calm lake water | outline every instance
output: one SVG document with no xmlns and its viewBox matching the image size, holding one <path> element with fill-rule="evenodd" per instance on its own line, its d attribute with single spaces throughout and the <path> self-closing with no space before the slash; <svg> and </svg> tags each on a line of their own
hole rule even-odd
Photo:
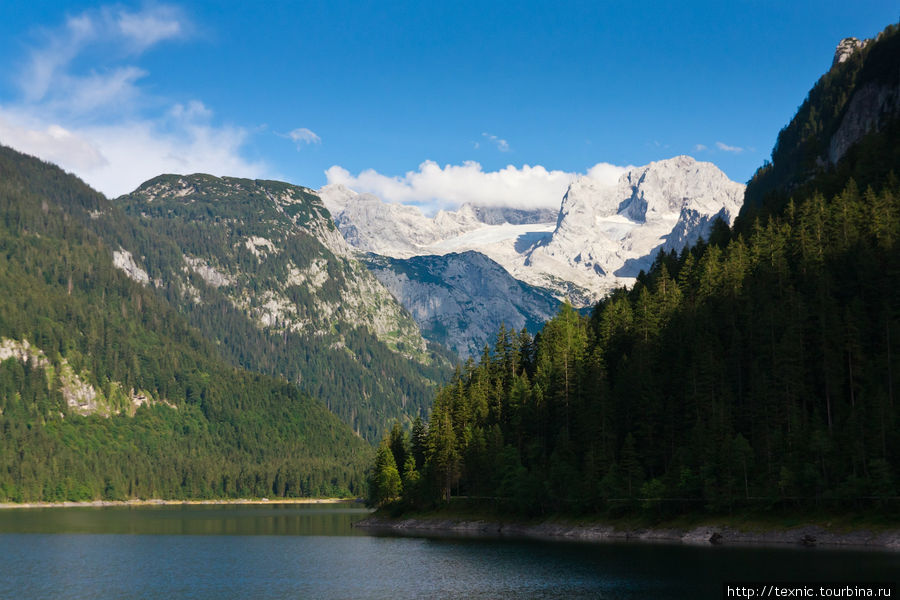
<svg viewBox="0 0 900 600">
<path fill-rule="evenodd" d="M 644 544 L 594 544 L 503 539 L 399 537 L 372 534 L 349 526 L 368 512 L 359 505 L 265 505 L 68 508 L 0 510 L 0 598 L 185 598 L 208 599 L 247 598 L 559 598 L 664 599 L 722 598 L 722 581 L 896 581 L 900 568 L 900 554 L 887 552 L 810 549 L 734 548 Z"/>
</svg>

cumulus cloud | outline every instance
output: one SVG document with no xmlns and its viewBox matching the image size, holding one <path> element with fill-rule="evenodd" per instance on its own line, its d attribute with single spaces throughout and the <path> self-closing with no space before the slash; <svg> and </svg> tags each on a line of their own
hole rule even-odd
<svg viewBox="0 0 900 600">
<path fill-rule="evenodd" d="M 167 130 L 150 121 L 138 121 L 94 128 L 85 131 L 84 135 L 99 147 L 106 159 L 105 163 L 83 172 L 82 177 L 90 184 L 111 196 L 115 196 L 132 191 L 140 183 L 162 173 L 205 173 L 253 178 L 267 176 L 266 165 L 244 159 L 240 154 L 248 134 L 243 129 L 225 126 L 214 127 L 191 118 L 180 125 Z"/>
<path fill-rule="evenodd" d="M 728 145 L 720 141 L 716 141 L 716 147 L 720 150 L 727 152 L 735 153 L 739 153 L 743 152 L 744 148 L 735 146 Z"/>
<path fill-rule="evenodd" d="M 24 152 L 58 164 L 63 164 L 71 170 L 83 172 L 101 168 L 109 163 L 99 148 L 97 144 L 81 135 L 56 124 L 41 123 L 22 115 L 0 109 L 0 142 Z"/>
<path fill-rule="evenodd" d="M 580 174 L 556 170 L 548 170 L 544 167 L 524 165 L 520 168 L 511 165 L 496 171 L 484 171 L 479 163 L 470 160 L 460 165 L 446 165 L 442 167 L 433 161 L 425 161 L 414 171 L 410 171 L 401 176 L 388 176 L 371 169 L 365 170 L 354 176 L 347 170 L 335 164 L 325 172 L 329 183 L 342 184 L 360 193 L 370 193 L 390 202 L 418 205 L 428 212 L 443 208 L 455 208 L 465 203 L 489 206 L 507 206 L 521 208 L 557 208 L 568 186 Z M 600 162 L 589 170 L 586 175 L 608 184 L 614 183 L 627 168 Z"/>
<path fill-rule="evenodd" d="M 319 144 L 321 143 L 321 138 L 314 132 L 307 128 L 297 128 L 288 133 L 286 137 L 294 141 L 299 149 L 302 145 Z"/>
<path fill-rule="evenodd" d="M 506 139 L 502 139 L 495 135 L 487 133 L 482 133 L 482 136 L 494 144 L 500 152 L 509 152 L 511 149 Z M 478 148 L 478 144 L 476 143 L 476 148 Z"/>
<path fill-rule="evenodd" d="M 634 166 L 619 166 L 604 162 L 598 163 L 592 167 L 587 171 L 586 175 L 604 185 L 609 186 L 615 185 L 619 178 Z"/>
<path fill-rule="evenodd" d="M 166 41 L 185 38 L 194 27 L 176 6 L 152 5 L 136 11 L 117 6 L 104 7 L 68 17 L 59 27 L 36 33 L 37 43 L 29 50 L 16 79 L 22 97 L 0 104 L 0 142 L 64 167 L 111 197 L 131 191 L 145 180 L 164 172 L 188 173 L 199 172 L 255 177 L 270 175 L 264 164 L 243 159 L 242 150 L 248 135 L 241 127 L 213 124 L 213 112 L 200 101 L 172 102 L 150 97 L 139 84 L 151 74 L 132 63 L 151 47 Z"/>
</svg>

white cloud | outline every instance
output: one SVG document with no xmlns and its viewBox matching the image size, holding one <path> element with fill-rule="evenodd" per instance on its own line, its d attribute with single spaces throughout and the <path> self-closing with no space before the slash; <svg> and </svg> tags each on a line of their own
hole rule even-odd
<svg viewBox="0 0 900 600">
<path fill-rule="evenodd" d="M 211 125 L 205 122 L 206 116 L 182 107 L 173 109 L 168 117 L 158 120 L 147 119 L 116 122 L 104 125 L 69 128 L 0 106 L 0 143 L 55 163 L 79 176 L 89 184 L 111 197 L 132 191 L 142 182 L 162 173 L 206 173 L 257 178 L 269 175 L 267 167 L 259 162 L 248 161 L 240 155 L 248 134 L 241 128 Z"/>
<path fill-rule="evenodd" d="M 702 144 L 698 144 L 694 147 L 694 151 L 699 152 L 705 151 L 708 149 L 706 145 Z"/>
<path fill-rule="evenodd" d="M 387 201 L 422 206 L 426 213 L 442 208 L 454 208 L 468 202 L 481 205 L 511 206 L 521 208 L 557 208 L 568 186 L 580 174 L 556 170 L 548 170 L 542 166 L 524 166 L 520 168 L 510 165 L 497 171 L 485 172 L 479 163 L 470 160 L 460 165 L 446 165 L 442 167 L 432 161 L 425 161 L 414 171 L 410 171 L 402 176 L 388 176 L 371 169 L 362 171 L 356 177 L 342 167 L 335 165 L 326 171 L 327 182 L 342 184 L 358 192 L 371 193 Z M 628 169 L 605 163 L 600 163 L 588 170 L 587 175 L 606 183 L 613 183 Z"/>
<path fill-rule="evenodd" d="M 202 102 L 195 100 L 191 100 L 186 106 L 179 103 L 174 105 L 169 111 L 169 115 L 176 119 L 188 121 L 201 120 L 205 121 L 211 119 L 212 115 L 212 111 L 205 106 Z"/>
<path fill-rule="evenodd" d="M 320 144 L 322 138 L 308 128 L 297 128 L 288 133 L 286 137 L 287 137 L 294 141 L 297 144 L 298 150 L 302 144 Z"/>
<path fill-rule="evenodd" d="M 133 67 L 92 70 L 86 75 L 73 73 L 69 67 L 73 59 L 92 48 L 100 48 L 108 58 L 139 54 L 162 41 L 182 37 L 191 29 L 190 23 L 175 6 L 157 5 L 133 13 L 121 7 L 107 7 L 68 17 L 64 25 L 54 30 L 44 30 L 41 35 L 41 43 L 32 49 L 26 66 L 20 72 L 19 85 L 27 102 L 67 102 L 74 96 L 92 96 L 92 91 L 104 92 L 104 103 L 111 103 L 116 91 L 130 92 L 130 85 L 145 73 Z M 74 110 L 89 108 L 81 104 L 70 108 Z"/>
<path fill-rule="evenodd" d="M 741 153 L 744 149 L 741 147 L 731 146 L 719 141 L 716 142 L 716 147 L 720 150 L 727 152 L 736 153 Z"/>
<path fill-rule="evenodd" d="M 244 159 L 241 153 L 249 133 L 239 127 L 213 124 L 213 112 L 200 101 L 168 102 L 160 98 L 151 98 L 138 84 L 151 74 L 130 62 L 151 47 L 165 41 L 185 37 L 193 27 L 177 7 L 153 5 L 134 12 L 116 5 L 69 16 L 59 28 L 40 31 L 40 42 L 32 48 L 18 78 L 21 99 L 0 104 L 0 142 L 60 165 L 111 197 L 131 191 L 145 180 L 162 173 L 205 173 L 251 177 L 271 176 L 265 164 Z M 74 66 L 88 63 L 90 67 L 80 71 Z"/>
<path fill-rule="evenodd" d="M 619 178 L 633 167 L 629 165 L 625 167 L 619 166 L 603 162 L 605 163 L 598 163 L 592 167 L 587 171 L 586 175 L 604 185 L 611 186 L 616 184 Z"/>
<path fill-rule="evenodd" d="M 120 10 L 114 11 L 112 18 L 122 36 L 131 41 L 135 51 L 139 52 L 164 40 L 177 38 L 187 33 L 189 28 L 188 22 L 176 7 L 159 5 L 143 9 L 137 13 Z"/>
<path fill-rule="evenodd" d="M 265 177 L 268 172 L 265 165 L 241 158 L 241 150 L 247 135 L 243 128 L 215 127 L 189 118 L 179 127 L 165 129 L 153 122 L 139 121 L 99 127 L 85 131 L 84 135 L 98 145 L 107 163 L 79 174 L 90 184 L 113 197 L 131 191 L 141 183 L 161 173 L 204 173 L 253 178 Z"/>
<path fill-rule="evenodd" d="M 79 134 L 54 124 L 37 123 L 23 115 L 0 109 L 0 142 L 24 152 L 58 164 L 65 163 L 65 167 L 74 171 L 88 171 L 104 167 L 108 161 L 95 143 Z"/>
<path fill-rule="evenodd" d="M 506 139 L 502 139 L 495 135 L 487 133 L 482 133 L 482 136 L 495 144 L 497 148 L 500 152 L 509 152 L 511 149 Z"/>
<path fill-rule="evenodd" d="M 63 103 L 66 112 L 82 115 L 101 108 L 114 108 L 132 105 L 140 96 L 140 92 L 134 83 L 148 74 L 141 69 L 133 66 L 120 67 L 103 74 L 92 73 L 76 81 L 72 77 L 69 86 L 70 90 L 65 100 L 60 100 L 53 104 Z"/>
</svg>

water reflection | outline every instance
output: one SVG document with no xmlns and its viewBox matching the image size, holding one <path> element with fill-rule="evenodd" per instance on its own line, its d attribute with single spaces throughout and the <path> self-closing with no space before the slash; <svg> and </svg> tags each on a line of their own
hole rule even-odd
<svg viewBox="0 0 900 600">
<path fill-rule="evenodd" d="M 600 598 L 626 600 L 722 598 L 722 584 L 727 581 L 885 581 L 900 573 L 900 553 L 764 547 L 708 547 L 631 543 L 585 543 L 495 538 L 409 537 L 371 536 L 350 526 L 369 512 L 360 505 L 265 505 L 181 506 L 33 509 L 0 511 L 0 598 L 58 599 L 137 598 L 194 598 L 200 600 L 260 598 L 298 599 L 402 598 Z"/>
<path fill-rule="evenodd" d="M 333 536 L 365 535 L 365 532 L 352 528 L 351 524 L 369 514 L 369 510 L 359 503 L 321 504 L 273 504 L 260 505 L 187 505 L 39 508 L 0 510 L 0 533 L 95 533 L 118 534 L 193 535 L 278 535 Z"/>
</svg>

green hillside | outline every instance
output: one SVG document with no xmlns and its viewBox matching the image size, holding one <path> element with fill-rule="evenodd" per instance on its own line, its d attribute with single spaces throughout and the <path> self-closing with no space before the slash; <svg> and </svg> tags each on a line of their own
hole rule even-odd
<svg viewBox="0 0 900 600">
<path fill-rule="evenodd" d="M 0 147 L 0 357 L 0 499 L 17 501 L 138 497 L 214 497 L 358 494 L 363 490 L 362 472 L 369 447 L 322 405 L 285 381 L 235 368 L 223 358 L 217 344 L 205 338 L 154 289 L 132 280 L 112 263 L 118 236 L 129 236 L 127 218 L 100 195 L 56 167 Z M 121 226 L 105 239 L 96 233 L 104 214 Z"/>
<path fill-rule="evenodd" d="M 303 391 L 319 399 L 366 440 L 377 440 L 394 420 L 406 422 L 425 411 L 437 385 L 450 375 L 447 351 L 427 346 L 412 318 L 350 252 L 317 195 L 305 188 L 277 182 L 195 175 L 163 175 L 146 182 L 133 193 L 112 201 L 115 208 L 96 215 L 92 225 L 130 254 L 147 274 L 147 280 L 209 340 L 215 340 L 220 353 L 237 366 L 295 382 Z"/>
</svg>

